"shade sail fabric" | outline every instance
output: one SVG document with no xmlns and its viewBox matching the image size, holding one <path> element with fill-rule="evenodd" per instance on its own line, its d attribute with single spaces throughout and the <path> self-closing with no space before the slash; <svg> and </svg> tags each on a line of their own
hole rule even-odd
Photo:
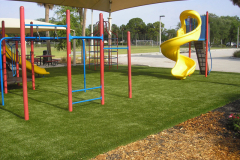
<svg viewBox="0 0 240 160">
<path fill-rule="evenodd" d="M 140 6 L 151 4 L 167 2 L 174 1 L 182 1 L 180 0 L 13 0 L 16 1 L 21 1 L 34 2 L 52 4 L 68 6 L 85 8 L 103 11 L 109 12 L 113 12 L 124 9 Z"/>
<path fill-rule="evenodd" d="M 6 22 L 5 23 L 5 32 L 6 34 L 11 33 L 20 33 L 20 19 L 10 18 L 0 18 L 0 22 L 1 22 L 0 26 L 0 30 L 2 30 L 2 21 Z M 25 19 L 25 24 L 30 24 L 30 22 L 33 22 L 33 24 L 50 25 L 54 25 L 56 24 L 49 23 L 33 20 Z M 45 31 L 54 31 L 55 29 L 55 27 L 47 27 L 39 26 L 38 28 L 38 32 Z M 30 26 L 25 26 L 25 33 L 30 33 Z M 66 28 L 64 27 L 57 27 L 56 30 L 66 30 Z M 37 32 L 37 30 L 35 26 L 33 28 L 33 32 Z"/>
</svg>

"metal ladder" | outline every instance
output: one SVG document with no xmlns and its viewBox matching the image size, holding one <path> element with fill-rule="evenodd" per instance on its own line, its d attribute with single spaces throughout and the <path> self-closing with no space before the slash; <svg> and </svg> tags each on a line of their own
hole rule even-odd
<svg viewBox="0 0 240 160">
<path fill-rule="evenodd" d="M 206 58 L 205 60 L 206 56 L 206 51 L 204 41 L 194 41 L 194 44 L 197 56 L 199 67 L 200 71 L 200 75 L 201 74 L 205 75 L 205 68 Z M 207 65 L 208 69 L 207 67 L 207 71 L 209 74 L 209 68 L 208 66 L 210 65 Z"/>
</svg>

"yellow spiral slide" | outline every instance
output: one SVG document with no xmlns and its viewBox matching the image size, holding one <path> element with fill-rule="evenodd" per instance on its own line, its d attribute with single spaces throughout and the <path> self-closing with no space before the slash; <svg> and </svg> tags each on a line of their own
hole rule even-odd
<svg viewBox="0 0 240 160">
<path fill-rule="evenodd" d="M 34 71 L 36 74 L 40 74 L 44 75 L 47 74 L 51 74 L 45 70 L 46 69 L 40 67 L 36 65 L 34 65 Z M 16 56 L 13 52 L 12 54 L 11 51 L 6 45 L 6 53 L 7 51 L 6 56 L 7 60 L 11 63 L 12 59 L 12 56 L 14 60 L 16 60 Z M 31 62 L 30 62 L 26 60 L 26 66 L 27 70 L 31 72 L 32 68 Z M 18 57 L 19 61 L 19 62 L 20 67 L 22 63 L 21 58 L 20 56 Z M 7 36 L 6 34 L 5 36 Z"/>
<path fill-rule="evenodd" d="M 189 75 L 190 75 L 195 72 L 196 64 L 194 60 L 190 58 L 180 54 L 180 46 L 184 44 L 192 41 L 196 41 L 199 39 L 201 32 L 201 25 L 202 23 L 200 15 L 196 11 L 192 10 L 185 10 L 187 11 L 183 11 L 180 15 L 181 27 L 177 32 L 177 37 L 168 40 L 161 44 L 161 50 L 163 55 L 168 58 L 176 62 L 175 66 L 172 68 L 171 73 L 173 76 L 179 79 L 184 79 Z M 197 23 L 198 25 L 193 31 L 186 33 L 186 26 L 185 21 L 189 16 L 192 18 L 197 19 Z"/>
</svg>

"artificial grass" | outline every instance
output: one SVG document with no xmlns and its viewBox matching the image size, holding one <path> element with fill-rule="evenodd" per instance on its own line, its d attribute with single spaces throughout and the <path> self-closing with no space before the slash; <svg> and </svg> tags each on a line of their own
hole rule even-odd
<svg viewBox="0 0 240 160">
<path fill-rule="evenodd" d="M 127 66 L 119 66 L 118 71 L 114 65 L 111 70 L 105 69 L 105 105 L 101 105 L 100 100 L 73 105 L 73 112 L 68 112 L 67 77 L 67 67 L 46 69 L 52 74 L 47 75 L 43 78 L 36 78 L 36 91 L 31 90 L 31 82 L 28 82 L 29 109 L 30 121 L 24 121 L 22 92 L 22 88 L 16 85 L 10 86 L 9 93 L 5 95 L 5 106 L 0 106 L 0 124 L 1 128 L 0 133 L 0 159 L 89 159 L 99 154 L 115 148 L 143 138 L 148 135 L 156 133 L 201 114 L 222 106 L 230 102 L 240 98 L 240 73 L 235 73 L 213 72 L 206 78 L 197 71 L 185 80 L 178 80 L 171 76 L 171 69 L 136 66 L 132 66 L 132 81 L 133 99 L 128 99 L 128 89 Z M 73 89 L 83 89 L 83 76 L 82 66 L 72 67 L 72 79 Z M 100 79 L 99 70 L 87 69 L 87 88 L 100 86 Z M 76 101 L 87 99 L 100 97 L 100 89 L 83 92 L 73 93 L 73 100 Z"/>
</svg>

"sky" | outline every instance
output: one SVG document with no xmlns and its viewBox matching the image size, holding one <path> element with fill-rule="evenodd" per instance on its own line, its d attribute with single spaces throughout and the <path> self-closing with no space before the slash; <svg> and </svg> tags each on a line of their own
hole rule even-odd
<svg viewBox="0 0 240 160">
<path fill-rule="evenodd" d="M 159 20 L 159 15 L 164 15 L 166 16 L 161 18 L 161 22 L 165 24 L 165 28 L 169 29 L 171 28 L 175 28 L 179 21 L 179 16 L 182 11 L 187 10 L 195 10 L 201 15 L 205 14 L 206 12 L 213 13 L 219 16 L 236 16 L 240 17 L 240 9 L 238 6 L 234 6 L 230 0 L 186 0 L 182 1 L 179 1 L 162 3 L 142 6 L 122 10 L 111 13 L 112 19 L 112 23 L 120 26 L 123 24 L 127 24 L 130 19 L 135 18 L 140 18 L 146 23 L 153 23 Z M 39 18 L 45 18 L 45 12 L 44 7 L 39 7 L 36 3 L 28 2 L 9 1 L 5 0 L 0 0 L 0 18 L 19 18 L 19 7 L 24 5 L 25 11 L 25 19 L 31 19 L 35 20 Z M 109 13 L 93 10 L 93 25 L 97 22 L 99 17 L 99 13 L 103 13 L 104 21 L 109 17 Z M 92 10 L 88 9 L 87 14 L 87 26 L 91 24 L 91 11 Z M 54 10 L 50 10 L 50 17 L 53 17 L 57 18 L 56 14 L 54 14 Z"/>
</svg>

